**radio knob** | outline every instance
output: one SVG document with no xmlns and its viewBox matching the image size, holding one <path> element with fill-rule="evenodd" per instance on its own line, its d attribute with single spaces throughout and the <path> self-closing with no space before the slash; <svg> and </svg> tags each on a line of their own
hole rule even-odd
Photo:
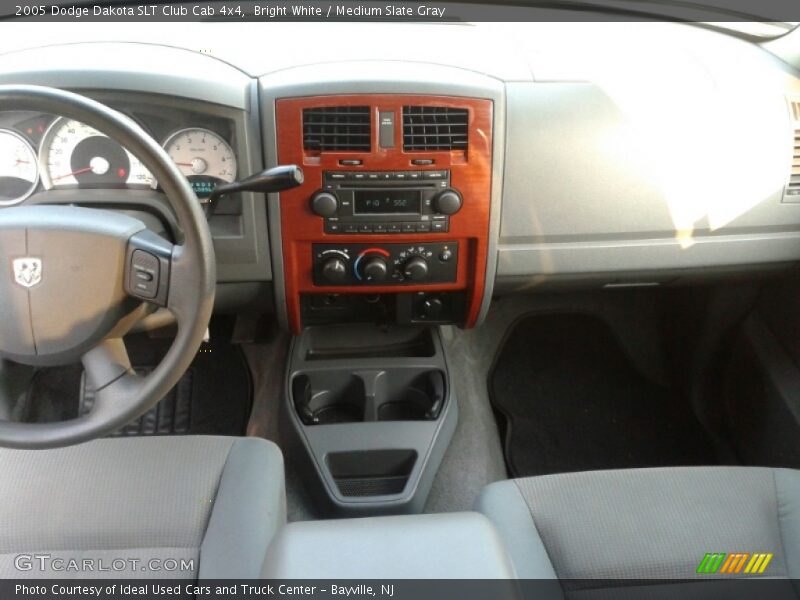
<svg viewBox="0 0 800 600">
<path fill-rule="evenodd" d="M 434 197 L 434 207 L 436 212 L 447 215 L 452 215 L 458 212 L 462 206 L 462 197 L 455 189 L 447 188 Z"/>
<path fill-rule="evenodd" d="M 330 258 L 325 261 L 321 269 L 322 276 L 327 280 L 333 282 L 341 282 L 345 280 L 347 276 L 347 265 L 343 259 L 334 257 L 335 258 Z"/>
<path fill-rule="evenodd" d="M 332 217 L 336 215 L 338 207 L 338 199 L 333 193 L 321 191 L 323 192 L 317 192 L 311 199 L 310 204 L 312 212 L 321 217 Z"/>
<path fill-rule="evenodd" d="M 403 266 L 403 273 L 406 278 L 412 281 L 421 281 L 427 278 L 429 273 L 429 267 L 427 261 L 421 257 L 417 256 L 409 259 Z"/>
<path fill-rule="evenodd" d="M 388 276 L 388 268 L 386 262 L 383 258 L 376 256 L 372 256 L 366 260 L 362 268 L 363 279 L 369 282 L 377 282 L 382 281 Z"/>
</svg>

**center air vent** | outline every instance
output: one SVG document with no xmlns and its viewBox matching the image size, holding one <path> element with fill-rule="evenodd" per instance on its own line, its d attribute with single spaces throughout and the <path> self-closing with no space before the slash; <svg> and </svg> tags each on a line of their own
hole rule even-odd
<svg viewBox="0 0 800 600">
<path fill-rule="evenodd" d="M 793 155 L 791 172 L 789 181 L 786 187 L 784 197 L 785 201 L 796 202 L 800 202 L 800 101 L 794 101 L 790 103 L 791 107 L 794 125 L 793 138 Z"/>
<path fill-rule="evenodd" d="M 409 151 L 466 150 L 468 143 L 468 113 L 467 109 L 444 107 L 416 106 L 403 106 L 403 128 L 404 150 Z"/>
<path fill-rule="evenodd" d="M 342 107 L 331 107 L 309 108 L 303 110 L 303 142 L 305 150 L 318 151 L 362 151 L 369 152 L 371 148 L 371 111 L 369 106 L 346 106 Z"/>
</svg>

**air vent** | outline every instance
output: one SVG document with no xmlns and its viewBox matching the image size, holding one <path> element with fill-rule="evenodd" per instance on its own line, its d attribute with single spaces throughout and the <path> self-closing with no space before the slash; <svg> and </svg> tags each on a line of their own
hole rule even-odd
<svg viewBox="0 0 800 600">
<path fill-rule="evenodd" d="M 794 101 L 790 103 L 794 124 L 793 151 L 792 167 L 789 182 L 786 187 L 784 197 L 785 201 L 796 202 L 800 202 L 800 101 Z"/>
<path fill-rule="evenodd" d="M 346 106 L 344 107 L 331 107 L 311 108 L 303 110 L 303 129 L 304 149 L 314 151 L 371 151 L 371 112 L 369 106 Z"/>
<path fill-rule="evenodd" d="M 466 150 L 468 143 L 468 110 L 445 107 L 415 106 L 403 106 L 403 125 L 404 151 L 431 151 Z"/>
</svg>

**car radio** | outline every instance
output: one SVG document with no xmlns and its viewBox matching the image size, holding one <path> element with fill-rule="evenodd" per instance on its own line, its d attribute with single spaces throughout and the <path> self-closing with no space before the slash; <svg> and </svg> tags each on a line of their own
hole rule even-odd
<svg viewBox="0 0 800 600">
<path fill-rule="evenodd" d="M 446 170 L 428 170 L 371 172 L 349 170 L 345 171 L 327 171 L 323 173 L 323 188 L 313 195 L 310 201 L 311 212 L 325 219 L 325 232 L 331 234 L 443 233 L 449 231 L 449 217 L 461 209 L 463 202 L 461 194 L 450 187 L 450 172 Z"/>
</svg>

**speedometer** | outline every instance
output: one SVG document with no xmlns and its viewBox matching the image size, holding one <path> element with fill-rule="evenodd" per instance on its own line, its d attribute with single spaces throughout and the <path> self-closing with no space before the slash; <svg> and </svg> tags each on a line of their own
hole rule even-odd
<svg viewBox="0 0 800 600">
<path fill-rule="evenodd" d="M 237 163 L 235 155 L 230 145 L 219 135 L 209 130 L 200 128 L 190 128 L 175 132 L 163 143 L 166 151 L 189 181 L 198 197 L 202 198 L 208 196 L 218 184 L 231 182 L 235 180 L 237 169 Z"/>
<path fill-rule="evenodd" d="M 0 206 L 7 206 L 21 202 L 31 194 L 36 188 L 39 178 L 36 154 L 30 145 L 23 137 L 9 130 L 0 129 Z"/>
<path fill-rule="evenodd" d="M 42 179 L 46 188 L 61 186 L 93 187 L 97 188 L 136 185 L 151 186 L 154 177 L 145 166 L 126 149 L 106 135 L 87 125 L 78 121 L 60 117 L 49 128 L 43 139 L 40 160 L 42 167 Z"/>
</svg>

